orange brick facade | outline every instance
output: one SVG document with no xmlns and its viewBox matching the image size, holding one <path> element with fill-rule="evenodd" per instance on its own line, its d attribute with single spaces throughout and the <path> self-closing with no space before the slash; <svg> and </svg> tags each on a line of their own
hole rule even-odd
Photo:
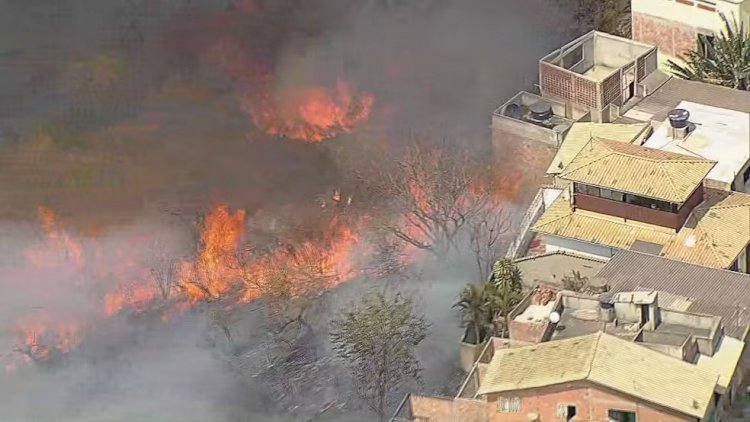
<svg viewBox="0 0 750 422">
<path fill-rule="evenodd" d="M 660 53 L 675 57 L 683 55 L 688 51 L 694 49 L 696 45 L 697 33 L 709 33 L 709 31 L 701 30 L 681 23 L 670 21 L 656 17 L 638 13 L 633 13 L 632 18 L 632 35 L 634 40 L 648 44 L 658 46 Z"/>
<path fill-rule="evenodd" d="M 487 422 L 528 422 L 530 413 L 538 413 L 540 421 L 555 421 L 564 420 L 557 417 L 557 404 L 576 406 L 576 415 L 574 420 L 595 421 L 608 421 L 608 410 L 617 410 L 635 412 L 638 421 L 681 422 L 698 420 L 678 414 L 666 409 L 652 407 L 645 403 L 637 401 L 608 390 L 584 383 L 571 383 L 523 391 L 517 391 L 506 394 L 491 395 L 487 400 Z M 498 401 L 500 397 L 512 398 L 516 397 L 520 398 L 521 406 L 520 411 L 515 413 L 504 413 L 498 411 Z"/>
</svg>

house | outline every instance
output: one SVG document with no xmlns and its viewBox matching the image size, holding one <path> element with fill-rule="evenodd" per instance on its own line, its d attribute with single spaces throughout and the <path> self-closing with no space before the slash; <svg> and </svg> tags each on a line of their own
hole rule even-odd
<svg viewBox="0 0 750 422">
<path fill-rule="evenodd" d="M 565 116 L 571 119 L 598 122 L 609 122 L 620 116 L 622 110 L 626 110 L 647 93 L 642 84 L 650 74 L 658 68 L 657 49 L 653 46 L 599 32 L 593 31 L 584 35 L 542 58 L 539 63 L 539 84 L 542 97 L 566 104 L 567 109 Z"/>
<path fill-rule="evenodd" d="M 643 43 L 657 45 L 664 58 L 675 58 L 694 48 L 699 35 L 713 36 L 723 30 L 723 23 L 720 17 L 720 12 L 730 18 L 734 17 L 746 27 L 750 24 L 750 1 L 744 0 L 631 0 L 632 26 L 632 38 Z"/>
<path fill-rule="evenodd" d="M 721 316 L 724 323 L 725 334 L 735 338 L 741 338 L 750 321 L 750 275 L 731 271 L 716 269 L 634 251 L 620 251 L 600 269 L 599 273 L 590 280 L 608 285 L 610 292 L 637 291 L 659 291 L 661 306 L 676 310 Z"/>
<path fill-rule="evenodd" d="M 715 161 L 615 141 L 593 138 L 557 177 L 568 184 L 549 205 L 531 229 L 543 237 L 546 251 L 562 250 L 609 258 L 618 250 L 637 250 L 705 266 L 748 272 L 747 249 L 750 239 L 750 195 L 705 187 L 703 181 L 716 165 Z"/>
<path fill-rule="evenodd" d="M 402 403 L 392 421 L 468 422 L 501 421 L 544 421 L 555 420 L 600 421 L 608 420 L 623 421 L 709 421 L 716 409 L 715 393 L 719 375 L 713 372 L 606 333 L 598 332 L 589 335 L 528 346 L 507 347 L 489 351 L 481 358 L 455 398 L 435 398 L 410 395 Z"/>
<path fill-rule="evenodd" d="M 629 143 L 637 145 L 642 145 L 646 138 L 651 134 L 650 125 L 646 123 L 622 124 L 610 123 L 576 122 L 571 126 L 559 147 L 547 170 L 547 174 L 554 176 L 559 175 L 581 151 L 585 145 L 589 143 L 592 138 L 598 138 Z"/>
<path fill-rule="evenodd" d="M 723 317 L 668 308 L 661 303 L 675 304 L 674 296 L 666 292 L 650 290 L 609 292 L 594 296 L 567 291 L 558 291 L 550 296 L 548 286 L 540 286 L 525 297 L 511 314 L 510 339 L 492 338 L 478 356 L 455 398 L 407 395 L 392 421 L 464 421 L 468 422 L 573 420 L 578 421 L 632 420 L 649 421 L 700 421 L 719 420 L 736 401 L 749 366 L 747 347 L 749 328 L 725 327 Z"/>
</svg>

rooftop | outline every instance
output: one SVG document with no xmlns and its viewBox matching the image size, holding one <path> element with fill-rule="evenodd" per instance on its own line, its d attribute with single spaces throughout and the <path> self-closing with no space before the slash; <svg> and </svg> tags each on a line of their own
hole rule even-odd
<svg viewBox="0 0 750 422">
<path fill-rule="evenodd" d="M 587 143 L 558 176 L 563 179 L 606 188 L 636 195 L 677 203 L 686 201 L 716 164 L 712 161 L 687 155 L 653 149 L 616 141 L 594 138 Z"/>
<path fill-rule="evenodd" d="M 624 114 L 625 117 L 642 121 L 664 121 L 671 110 L 677 108 L 680 103 L 684 101 L 746 113 L 750 113 L 750 92 L 699 82 L 689 81 L 674 77 L 668 78 L 662 72 L 656 71 L 646 78 L 662 76 L 649 95 Z"/>
<path fill-rule="evenodd" d="M 710 372 L 719 374 L 718 384 L 722 389 L 726 389 L 729 385 L 735 372 L 744 351 L 745 342 L 727 336 L 723 336 L 719 344 L 717 349 L 712 356 L 704 355 L 699 355 L 696 365 L 700 368 Z"/>
<path fill-rule="evenodd" d="M 536 232 L 593 243 L 619 249 L 630 249 L 637 240 L 663 245 L 658 255 L 686 262 L 716 268 L 729 268 L 734 262 L 750 241 L 750 195 L 741 193 L 706 188 L 703 202 L 694 209 L 681 229 L 677 233 L 660 227 L 581 210 L 574 211 L 569 201 L 562 195 L 555 200 L 532 228 Z"/>
<path fill-rule="evenodd" d="M 593 31 L 585 34 L 542 58 L 541 62 L 553 65 L 581 75 L 590 80 L 599 82 L 605 79 L 620 68 L 631 63 L 639 57 L 649 52 L 655 48 L 646 44 L 622 38 L 601 32 Z"/>
<path fill-rule="evenodd" d="M 570 128 L 549 167 L 547 171 L 548 174 L 557 174 L 563 171 L 563 170 L 583 148 L 594 137 L 636 144 L 641 144 L 643 139 L 648 132 L 646 128 L 650 127 L 647 123 L 629 124 L 600 123 L 582 122 L 576 122 Z"/>
<path fill-rule="evenodd" d="M 602 269 L 596 277 L 607 281 L 611 292 L 621 292 L 637 290 L 659 290 L 659 305 L 682 311 L 693 312 L 721 316 L 727 334 L 736 338 L 742 338 L 750 321 L 750 313 L 747 308 L 750 304 L 750 275 L 731 271 L 704 267 L 662 257 L 629 251 L 619 251 Z M 663 292 L 670 293 L 674 296 L 670 299 Z"/>
<path fill-rule="evenodd" d="M 750 114 L 743 112 L 719 108 L 687 101 L 682 101 L 675 107 L 690 111 L 690 121 L 694 128 L 685 140 L 673 139 L 669 134 L 670 124 L 665 119 L 643 145 L 647 147 L 708 159 L 718 163 L 708 174 L 707 178 L 731 185 L 744 166 L 750 158 Z"/>
<path fill-rule="evenodd" d="M 604 267 L 606 260 L 579 255 L 569 252 L 559 251 L 555 252 L 521 258 L 515 261 L 523 276 L 523 281 L 526 288 L 533 288 L 541 283 L 555 284 L 559 285 L 562 281 L 562 277 L 569 275 L 574 271 L 578 271 L 584 277 L 592 278 Z"/>
<path fill-rule="evenodd" d="M 536 345 L 496 351 L 478 395 L 540 387 L 576 381 L 588 381 L 702 419 L 707 412 L 718 379 L 717 375 L 682 361 L 608 334 L 600 332 L 580 337 L 544 343 Z"/>
</svg>

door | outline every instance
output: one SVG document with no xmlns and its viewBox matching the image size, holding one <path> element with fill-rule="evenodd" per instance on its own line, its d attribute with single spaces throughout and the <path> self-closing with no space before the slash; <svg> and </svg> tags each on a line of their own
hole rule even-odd
<svg viewBox="0 0 750 422">
<path fill-rule="evenodd" d="M 649 313 L 650 308 L 649 305 L 641 305 L 641 321 L 643 325 L 647 324 L 650 320 Z"/>
<path fill-rule="evenodd" d="M 632 67 L 623 73 L 623 79 L 622 83 L 623 87 L 623 94 L 622 103 L 624 104 L 635 96 L 635 67 Z"/>
</svg>

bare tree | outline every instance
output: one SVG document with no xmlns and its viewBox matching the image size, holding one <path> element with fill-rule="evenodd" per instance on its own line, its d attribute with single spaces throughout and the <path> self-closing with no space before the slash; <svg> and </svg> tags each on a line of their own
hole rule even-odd
<svg viewBox="0 0 750 422">
<path fill-rule="evenodd" d="M 474 255 L 478 273 L 480 280 L 487 280 L 492 272 L 493 265 L 496 259 L 500 257 L 502 250 L 506 245 L 503 241 L 505 235 L 510 231 L 510 219 L 508 214 L 503 207 L 499 205 L 487 207 L 475 216 L 469 223 L 469 239 L 470 247 Z"/>
<path fill-rule="evenodd" d="M 177 288 L 179 265 L 179 260 L 171 256 L 164 250 L 160 242 L 155 241 L 152 256 L 154 257 L 151 263 L 150 272 L 160 292 L 163 301 L 167 302 L 173 289 Z"/>
<path fill-rule="evenodd" d="M 424 143 L 416 142 L 408 148 L 403 158 L 395 160 L 395 165 L 384 174 L 383 181 L 375 187 L 381 197 L 388 198 L 395 206 L 400 218 L 384 223 L 383 228 L 401 241 L 440 257 L 457 248 L 458 235 L 470 220 L 481 213 L 487 206 L 490 201 L 490 196 L 486 194 L 486 185 L 482 168 L 471 161 L 469 156 L 444 142 L 440 147 L 426 147 Z"/>
<path fill-rule="evenodd" d="M 428 327 L 423 317 L 417 313 L 410 298 L 399 295 L 389 297 L 379 294 L 365 299 L 353 309 L 346 312 L 341 318 L 334 321 L 331 333 L 331 341 L 337 354 L 353 372 L 357 387 L 357 392 L 378 415 L 381 421 L 385 420 L 385 415 L 392 393 L 409 382 L 417 379 L 421 371 L 420 365 L 415 354 L 415 349 L 425 337 Z"/>
</svg>

